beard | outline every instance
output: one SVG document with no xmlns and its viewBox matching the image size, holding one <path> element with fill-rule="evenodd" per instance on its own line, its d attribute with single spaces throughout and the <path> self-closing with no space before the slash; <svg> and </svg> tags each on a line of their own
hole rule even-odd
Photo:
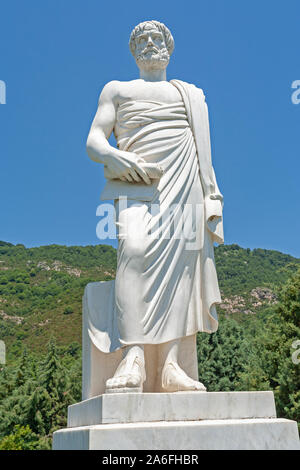
<svg viewBox="0 0 300 470">
<path fill-rule="evenodd" d="M 136 56 L 135 60 L 138 67 L 147 70 L 158 70 L 165 69 L 169 62 L 170 57 L 167 48 L 159 49 L 153 48 L 151 49 L 146 49 Z"/>
</svg>

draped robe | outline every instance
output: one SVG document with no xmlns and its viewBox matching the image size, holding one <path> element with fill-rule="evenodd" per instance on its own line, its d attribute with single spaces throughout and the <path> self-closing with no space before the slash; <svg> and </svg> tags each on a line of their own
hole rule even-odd
<svg viewBox="0 0 300 470">
<path fill-rule="evenodd" d="M 217 185 L 211 161 L 208 117 L 207 108 L 202 90 L 179 80 L 172 80 L 180 92 L 182 99 L 170 104 L 147 100 L 129 100 L 121 104 L 117 111 L 117 143 L 119 149 L 136 153 L 149 163 L 158 163 L 163 170 L 163 176 L 149 187 L 142 183 L 127 183 L 108 180 L 101 199 L 115 199 L 115 204 L 119 241 L 116 280 L 111 282 L 109 292 L 100 298 L 99 291 L 91 284 L 87 286 L 85 299 L 88 316 L 88 329 L 91 340 L 102 352 L 110 352 L 128 344 L 158 344 L 195 334 L 199 331 L 214 332 L 218 326 L 216 304 L 221 302 L 214 260 L 213 242 L 223 243 L 222 216 L 222 198 Z M 128 198 L 125 207 L 120 198 L 123 194 Z"/>
</svg>

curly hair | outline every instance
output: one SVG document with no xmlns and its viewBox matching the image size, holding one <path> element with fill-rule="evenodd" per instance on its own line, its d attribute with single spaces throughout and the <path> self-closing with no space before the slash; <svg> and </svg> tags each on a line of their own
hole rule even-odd
<svg viewBox="0 0 300 470">
<path fill-rule="evenodd" d="M 144 31 L 147 24 L 152 26 L 163 34 L 168 52 L 170 56 L 173 52 L 174 48 L 174 40 L 172 35 L 170 31 L 164 24 L 159 22 L 155 20 L 150 20 L 143 22 L 139 23 L 133 30 L 130 36 L 129 45 L 130 50 L 133 56 L 135 56 L 135 51 L 136 47 L 135 42 L 136 36 Z"/>
</svg>

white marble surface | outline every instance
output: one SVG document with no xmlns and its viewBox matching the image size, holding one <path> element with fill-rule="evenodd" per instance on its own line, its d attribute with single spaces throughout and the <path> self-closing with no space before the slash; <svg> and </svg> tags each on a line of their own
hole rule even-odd
<svg viewBox="0 0 300 470">
<path fill-rule="evenodd" d="M 112 355 L 122 346 L 127 347 L 116 371 L 105 385 L 110 392 L 137 388 L 147 393 L 147 370 L 146 345 L 153 345 L 158 351 L 159 361 L 165 363 L 159 371 L 154 364 L 150 376 L 156 375 L 159 382 L 155 390 L 164 392 L 199 390 L 206 388 L 180 366 L 180 341 L 201 331 L 211 333 L 218 329 L 216 304 L 221 302 L 214 257 L 214 242 L 224 243 L 222 217 L 223 197 L 218 187 L 212 161 L 211 153 L 208 110 L 203 91 L 192 84 L 177 79 L 167 80 L 166 70 L 174 47 L 173 37 L 166 25 L 154 20 L 141 22 L 133 29 L 130 39 L 130 48 L 140 72 L 139 78 L 128 81 L 113 80 L 105 85 L 99 97 L 98 108 L 87 139 L 87 153 L 92 160 L 104 165 L 104 173 L 107 183 L 102 198 L 115 199 L 114 214 L 120 240 L 114 292 L 94 304 L 90 301 L 88 310 L 91 314 L 89 332 L 93 334 L 93 344 L 103 353 Z M 118 146 L 112 146 L 108 141 L 113 131 Z M 91 308 L 95 306 L 96 322 Z"/>
<path fill-rule="evenodd" d="M 83 301 L 82 350 L 82 398 L 83 400 L 103 394 L 105 391 L 106 380 L 113 376 L 122 358 L 122 352 L 120 348 L 107 354 L 110 349 L 110 342 L 113 337 L 113 345 L 118 341 L 109 325 L 114 323 L 107 313 L 105 306 L 107 306 L 108 299 L 112 299 L 115 287 L 115 281 L 109 281 L 105 282 L 97 282 L 89 283 L 86 287 Z M 163 364 L 160 362 L 161 351 L 160 345 L 146 344 L 144 348 L 146 372 L 146 380 L 143 388 L 144 392 L 158 392 L 160 387 L 160 373 Z M 198 367 L 196 345 L 196 337 L 194 335 L 182 338 L 179 349 L 178 362 L 181 368 L 194 380 L 198 380 Z M 108 351 L 106 353 L 101 350 L 101 345 L 105 342 L 107 342 Z"/>
<path fill-rule="evenodd" d="M 53 450 L 186 450 L 300 450 L 298 432 L 296 422 L 284 419 L 270 419 L 244 419 L 197 421 L 141 423 L 117 424 L 108 424 L 64 429 L 54 433 Z"/>
<path fill-rule="evenodd" d="M 163 421 L 182 421 L 250 418 L 276 418 L 276 413 L 273 392 L 264 391 L 260 392 L 190 392 L 168 393 L 146 393 L 106 394 L 86 400 L 80 403 L 69 406 L 68 411 L 68 427 L 75 427 L 88 425 L 122 423 L 129 423 Z"/>
</svg>

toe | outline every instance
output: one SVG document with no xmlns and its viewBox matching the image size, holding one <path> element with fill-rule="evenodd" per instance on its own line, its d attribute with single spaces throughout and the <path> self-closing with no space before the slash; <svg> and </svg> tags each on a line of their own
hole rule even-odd
<svg viewBox="0 0 300 470">
<path fill-rule="evenodd" d="M 120 376 L 119 383 L 119 387 L 126 387 L 127 385 L 127 377 L 125 376 L 121 377 Z"/>
<path fill-rule="evenodd" d="M 112 386 L 113 379 L 108 379 L 106 382 L 106 386 L 107 388 L 111 388 Z"/>
<path fill-rule="evenodd" d="M 140 377 L 136 375 L 130 375 L 128 378 L 128 386 L 131 387 L 136 387 L 140 386 Z"/>
<path fill-rule="evenodd" d="M 196 390 L 201 391 L 206 391 L 206 387 L 200 382 L 195 381 L 195 386 Z"/>
<path fill-rule="evenodd" d="M 117 382 L 115 378 L 111 378 L 113 379 L 110 379 L 110 388 L 115 388 L 117 386 Z"/>
</svg>

